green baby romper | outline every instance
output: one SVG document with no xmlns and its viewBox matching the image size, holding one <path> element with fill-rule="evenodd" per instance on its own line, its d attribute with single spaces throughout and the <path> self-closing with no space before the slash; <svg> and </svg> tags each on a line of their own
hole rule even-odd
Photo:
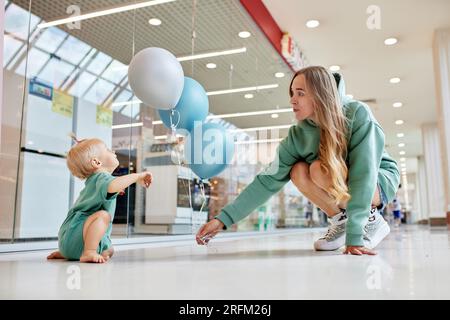
<svg viewBox="0 0 450 320">
<path fill-rule="evenodd" d="M 79 197 L 73 206 L 69 211 L 67 217 L 60 228 L 58 236 L 60 253 L 66 258 L 70 260 L 79 260 L 84 250 L 83 231 L 84 224 L 91 215 L 101 210 L 107 211 L 111 216 L 111 221 L 109 226 L 98 246 L 97 251 L 99 254 L 111 247 L 112 243 L 110 237 L 112 229 L 112 222 L 114 218 L 116 203 L 117 193 L 113 194 L 108 194 L 108 187 L 111 181 L 115 179 L 111 174 L 104 172 L 100 172 L 90 175 L 85 182 L 85 187 L 80 193 Z"/>
</svg>

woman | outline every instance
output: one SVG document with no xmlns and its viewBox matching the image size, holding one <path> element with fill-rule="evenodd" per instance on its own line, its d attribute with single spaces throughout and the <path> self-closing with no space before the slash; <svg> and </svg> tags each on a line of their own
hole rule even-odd
<svg viewBox="0 0 450 320">
<path fill-rule="evenodd" d="M 384 150 L 385 137 L 382 129 L 373 116 L 368 106 L 358 101 L 348 99 L 345 95 L 345 85 L 339 74 L 332 75 L 324 67 L 314 66 L 302 69 L 294 75 L 289 89 L 290 99 L 298 124 L 290 128 L 288 136 L 280 143 L 275 161 L 270 165 L 277 170 L 267 170 L 257 175 L 253 182 L 240 194 L 234 202 L 224 207 L 219 215 L 200 229 L 197 235 L 197 243 L 202 244 L 208 239 L 245 217 L 275 194 L 291 179 L 301 193 L 327 214 L 330 220 L 328 232 L 314 243 L 315 250 L 335 250 L 346 245 L 344 252 L 356 255 L 375 254 L 372 250 L 391 230 L 378 211 L 394 198 L 399 184 L 400 177 L 397 164 Z"/>
</svg>

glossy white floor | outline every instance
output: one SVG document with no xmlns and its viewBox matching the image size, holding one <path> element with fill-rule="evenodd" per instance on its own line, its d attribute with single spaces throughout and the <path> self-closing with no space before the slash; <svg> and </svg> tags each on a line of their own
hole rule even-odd
<svg viewBox="0 0 450 320">
<path fill-rule="evenodd" d="M 208 247 L 199 247 L 193 242 L 120 246 L 112 260 L 104 265 L 83 264 L 59 261 L 45 261 L 47 251 L 9 254 L 0 254 L 0 299 L 206 299 L 410 299 L 450 299 L 450 265 L 449 232 L 446 228 L 431 229 L 427 227 L 414 226 L 392 231 L 388 238 L 378 247 L 378 256 L 346 256 L 338 252 L 313 252 L 311 243 L 319 234 L 318 229 L 270 236 L 247 238 L 217 239 Z"/>
</svg>

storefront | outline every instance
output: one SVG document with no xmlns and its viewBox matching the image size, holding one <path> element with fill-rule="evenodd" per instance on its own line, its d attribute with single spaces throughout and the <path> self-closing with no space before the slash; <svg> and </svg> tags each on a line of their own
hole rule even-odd
<svg viewBox="0 0 450 320">
<path fill-rule="evenodd" d="M 114 175 L 120 175 L 147 170 L 154 175 L 153 186 L 147 190 L 134 185 L 118 198 L 112 237 L 119 239 L 152 237 L 164 235 L 192 235 L 199 226 L 219 213 L 222 207 L 233 200 L 274 157 L 277 145 L 293 122 L 286 93 L 293 71 L 239 1 L 163 1 L 156 5 L 144 5 L 138 8 L 127 8 L 123 1 L 86 1 L 77 6 L 67 1 L 54 2 L 17 0 L 5 2 L 3 45 L 3 95 L 1 147 L 0 214 L 0 238 L 3 243 L 55 240 L 60 226 L 84 185 L 83 181 L 70 175 L 65 158 L 73 143 L 68 135 L 71 131 L 79 138 L 99 138 L 117 154 L 120 164 Z M 209 99 L 209 115 L 206 122 L 219 123 L 235 135 L 235 154 L 232 163 L 218 175 L 202 181 L 185 165 L 180 157 L 172 157 L 183 143 L 183 138 L 172 139 L 171 131 L 162 124 L 158 112 L 138 100 L 128 82 L 128 64 L 138 52 L 149 47 L 165 48 L 179 58 L 185 75 L 198 81 L 206 89 Z M 270 231 L 280 227 L 302 227 L 305 223 L 303 208 L 306 200 L 290 182 L 282 191 L 228 231 Z M 96 13 L 95 17 L 58 24 L 58 17 L 81 17 L 88 13 Z M 104 11 L 109 8 L 121 9 L 113 13 Z"/>
</svg>

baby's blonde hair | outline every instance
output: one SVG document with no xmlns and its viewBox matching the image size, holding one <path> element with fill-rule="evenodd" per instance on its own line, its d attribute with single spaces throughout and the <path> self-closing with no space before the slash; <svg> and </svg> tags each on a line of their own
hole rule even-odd
<svg viewBox="0 0 450 320">
<path fill-rule="evenodd" d="M 78 140 L 72 132 L 70 135 L 76 144 L 70 149 L 67 155 L 67 165 L 70 171 L 74 176 L 79 178 L 83 180 L 86 179 L 95 172 L 96 168 L 93 167 L 91 161 L 94 158 L 100 156 L 100 146 L 105 144 L 102 140 L 94 138 L 90 139 Z"/>
</svg>

